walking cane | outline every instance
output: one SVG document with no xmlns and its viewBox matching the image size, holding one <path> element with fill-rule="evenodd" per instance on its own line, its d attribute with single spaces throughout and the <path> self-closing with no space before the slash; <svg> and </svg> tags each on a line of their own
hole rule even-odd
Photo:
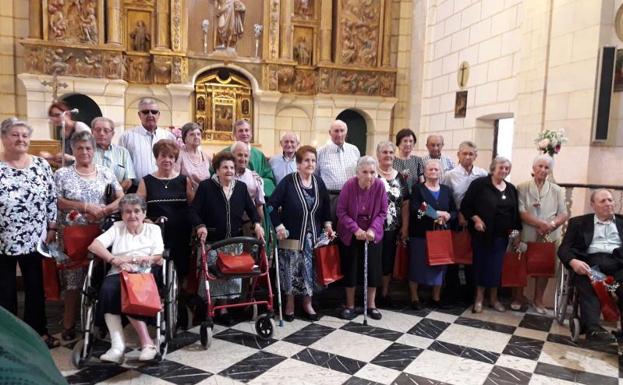
<svg viewBox="0 0 623 385">
<path fill-rule="evenodd" d="M 368 243 L 370 242 L 366 239 L 364 246 L 364 282 L 363 295 L 364 299 L 363 314 L 364 314 L 363 325 L 367 327 L 367 316 L 368 284 Z"/>
<path fill-rule="evenodd" d="M 277 293 L 277 297 L 279 312 L 279 327 L 283 327 L 284 323 L 283 322 L 283 316 L 282 301 L 281 294 L 280 277 L 279 266 L 278 245 L 278 241 L 274 248 L 275 258 L 275 271 L 276 277 Z"/>
</svg>

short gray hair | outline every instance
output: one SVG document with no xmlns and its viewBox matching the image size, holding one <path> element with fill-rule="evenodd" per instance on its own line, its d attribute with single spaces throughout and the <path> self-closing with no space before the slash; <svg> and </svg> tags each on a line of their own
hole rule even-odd
<svg viewBox="0 0 623 385">
<path fill-rule="evenodd" d="M 27 122 L 19 120 L 15 117 L 10 117 L 10 118 L 3 120 L 0 127 L 0 135 L 5 136 L 15 127 L 24 127 L 28 129 L 29 136 L 32 135 L 33 130 L 31 126 Z"/>
<path fill-rule="evenodd" d="M 96 124 L 99 122 L 105 122 L 110 125 L 111 128 L 114 132 L 115 127 L 114 122 L 110 119 L 106 117 L 95 117 L 91 122 L 91 129 L 94 129 Z"/>
<path fill-rule="evenodd" d="M 508 158 L 499 155 L 494 158 L 493 159 L 490 165 L 489 170 L 492 173 L 495 169 L 498 164 L 504 163 L 508 163 L 511 169 L 512 167 L 512 163 Z"/>
<path fill-rule="evenodd" d="M 381 142 L 377 144 L 376 150 L 377 154 L 380 153 L 383 148 L 387 147 L 391 147 L 394 152 L 396 151 L 396 148 L 394 144 L 390 141 L 381 141 Z"/>
<path fill-rule="evenodd" d="M 249 149 L 247 144 L 241 141 L 237 141 L 233 143 L 230 149 L 231 152 L 233 153 L 240 147 L 244 148 L 248 152 L 250 153 Z"/>
<path fill-rule="evenodd" d="M 613 196 L 612 192 L 610 189 L 604 188 L 600 188 L 593 190 L 590 195 L 590 202 L 593 203 L 594 203 L 595 199 L 595 196 L 599 193 L 604 191 L 609 193 L 611 197 Z"/>
<path fill-rule="evenodd" d="M 236 132 L 239 127 L 246 124 L 247 125 L 250 127 L 251 127 L 250 122 L 246 119 L 239 119 L 241 120 L 237 120 L 234 124 L 234 133 Z"/>
<path fill-rule="evenodd" d="M 280 138 L 280 143 L 286 136 L 291 135 L 295 138 L 295 139 L 297 143 L 300 143 L 300 141 L 297 134 L 293 132 L 286 132 L 282 134 Z"/>
<path fill-rule="evenodd" d="M 71 136 L 70 143 L 72 150 L 74 150 L 77 145 L 82 142 L 86 142 L 90 143 L 94 150 L 96 146 L 96 142 L 94 136 L 88 131 L 80 131 L 82 132 L 75 133 Z"/>
<path fill-rule="evenodd" d="M 535 157 L 533 161 L 532 166 L 533 168 L 538 162 L 542 161 L 546 161 L 547 162 L 550 169 L 551 170 L 553 169 L 554 165 L 554 159 L 548 154 L 540 154 Z"/>
<path fill-rule="evenodd" d="M 151 105 L 153 104 L 158 105 L 158 103 L 155 99 L 147 97 L 143 98 L 141 98 L 138 103 L 138 106 L 137 104 L 139 111 L 141 108 L 141 106 L 147 105 Z"/>
<path fill-rule="evenodd" d="M 199 130 L 201 133 L 202 129 L 201 126 L 198 124 L 194 122 L 189 122 L 187 123 L 186 123 L 182 126 L 181 131 L 182 141 L 185 141 L 185 139 L 188 133 L 192 131 Z"/>
<path fill-rule="evenodd" d="M 144 199 L 140 196 L 134 193 L 130 193 L 123 196 L 120 200 L 118 204 L 119 212 L 123 211 L 123 207 L 126 206 L 131 206 L 136 205 L 140 206 L 143 212 L 146 212 L 147 206 L 147 205 Z"/>
<path fill-rule="evenodd" d="M 368 155 L 364 155 L 358 159 L 356 169 L 358 171 L 362 168 L 370 165 L 374 167 L 375 169 L 378 167 L 378 163 L 376 159 L 373 157 Z"/>
<path fill-rule="evenodd" d="M 442 164 L 440 159 L 432 158 L 428 158 L 424 163 L 424 169 L 426 169 L 427 168 L 429 164 L 436 163 L 439 167 L 440 171 L 442 171 Z"/>
<path fill-rule="evenodd" d="M 458 151 L 460 152 L 463 148 L 467 147 L 473 149 L 476 154 L 478 150 L 476 144 L 471 141 L 464 141 L 459 144 Z"/>
</svg>

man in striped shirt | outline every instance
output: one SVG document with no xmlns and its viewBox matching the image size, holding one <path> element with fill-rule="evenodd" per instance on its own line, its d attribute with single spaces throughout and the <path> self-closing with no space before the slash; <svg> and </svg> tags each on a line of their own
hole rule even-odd
<svg viewBox="0 0 623 385">
<path fill-rule="evenodd" d="M 444 145 L 444 139 L 442 135 L 428 135 L 426 145 L 429 153 L 423 157 L 423 163 L 425 164 L 430 159 L 436 159 L 440 160 L 442 167 L 440 178 L 443 178 L 444 173 L 455 168 L 455 163 L 448 157 L 442 154 L 441 152 Z"/>
<path fill-rule="evenodd" d="M 130 155 L 127 149 L 118 145 L 112 144 L 112 139 L 114 135 L 114 123 L 111 119 L 104 117 L 96 117 L 91 124 L 91 128 L 96 142 L 96 146 L 94 154 L 94 161 L 95 163 L 108 168 L 112 170 L 125 192 L 132 185 L 132 181 L 135 177 L 135 172 L 133 163 Z"/>
</svg>

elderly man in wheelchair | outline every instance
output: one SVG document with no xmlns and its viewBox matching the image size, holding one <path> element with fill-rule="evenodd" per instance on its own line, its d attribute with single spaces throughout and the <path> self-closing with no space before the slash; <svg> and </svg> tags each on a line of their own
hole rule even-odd
<svg viewBox="0 0 623 385">
<path fill-rule="evenodd" d="M 598 270 L 606 275 L 613 276 L 616 281 L 623 284 L 623 255 L 621 251 L 623 236 L 623 217 L 614 213 L 614 201 L 611 192 L 605 189 L 598 189 L 591 194 L 590 203 L 595 213 L 574 217 L 569 220 L 567 231 L 558 252 L 558 256 L 563 264 L 574 272 L 572 282 L 578 297 L 580 312 L 580 321 L 581 329 L 589 341 L 600 343 L 611 343 L 616 342 L 616 337 L 600 326 L 600 313 L 601 305 L 591 283 L 592 270 Z M 623 310 L 623 285 L 616 290 L 618 310 Z"/>
</svg>

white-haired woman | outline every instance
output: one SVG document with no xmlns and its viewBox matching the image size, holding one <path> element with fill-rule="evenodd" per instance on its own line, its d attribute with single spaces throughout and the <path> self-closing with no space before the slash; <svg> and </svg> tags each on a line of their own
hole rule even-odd
<svg viewBox="0 0 623 385">
<path fill-rule="evenodd" d="M 545 153 L 535 157 L 532 166 L 532 179 L 522 183 L 517 186 L 519 206 L 519 212 L 523 225 L 521 236 L 522 242 L 554 242 L 559 245 L 561 238 L 560 226 L 568 219 L 568 214 L 563 189 L 547 179 L 553 168 L 554 159 Z M 546 312 L 543 300 L 543 296 L 547 286 L 548 277 L 535 277 L 535 290 L 533 301 L 536 312 L 544 315 Z M 514 299 L 511 305 L 512 310 L 520 310 L 523 300 L 523 288 L 513 288 Z"/>
<path fill-rule="evenodd" d="M 381 283 L 381 243 L 384 233 L 383 228 L 387 212 L 387 196 L 383 182 L 377 177 L 376 172 L 378 165 L 377 161 L 371 156 L 363 156 L 357 161 L 356 175 L 345 183 L 339 195 L 336 212 L 338 220 L 338 226 L 337 230 L 341 241 L 341 261 L 344 285 L 346 292 L 346 305 L 340 316 L 345 319 L 352 319 L 356 316 L 354 306 L 355 289 L 363 274 L 363 264 L 364 244 L 368 241 L 368 301 L 366 305 L 368 315 L 374 319 L 381 319 L 382 315 L 376 308 L 375 299 L 376 289 Z"/>
<path fill-rule="evenodd" d="M 497 292 L 500 285 L 504 255 L 508 245 L 509 235 L 513 230 L 521 230 L 521 221 L 518 209 L 518 195 L 515 186 L 505 180 L 511 170 L 511 161 L 504 157 L 498 156 L 493 159 L 490 168 L 491 174 L 474 180 L 470 185 L 461 204 L 461 212 L 469 222 L 469 227 L 472 238 L 473 258 L 473 267 L 476 289 L 476 296 L 473 308 L 474 313 L 482 312 L 485 288 L 489 288 L 489 305 L 498 311 L 502 312 L 506 310 L 504 306 L 498 299 Z M 516 244 L 520 241 L 520 237 L 514 237 Z"/>
<path fill-rule="evenodd" d="M 398 242 L 406 242 L 408 238 L 409 212 L 409 189 L 407 183 L 407 178 L 397 171 L 393 166 L 395 158 L 396 148 L 392 142 L 384 141 L 377 145 L 378 175 L 385 187 L 388 200 L 387 216 L 384 225 L 384 233 L 382 245 L 382 279 L 381 292 L 379 300 L 379 306 L 391 306 L 391 301 L 388 291 L 396 253 L 396 247 Z"/>
</svg>

